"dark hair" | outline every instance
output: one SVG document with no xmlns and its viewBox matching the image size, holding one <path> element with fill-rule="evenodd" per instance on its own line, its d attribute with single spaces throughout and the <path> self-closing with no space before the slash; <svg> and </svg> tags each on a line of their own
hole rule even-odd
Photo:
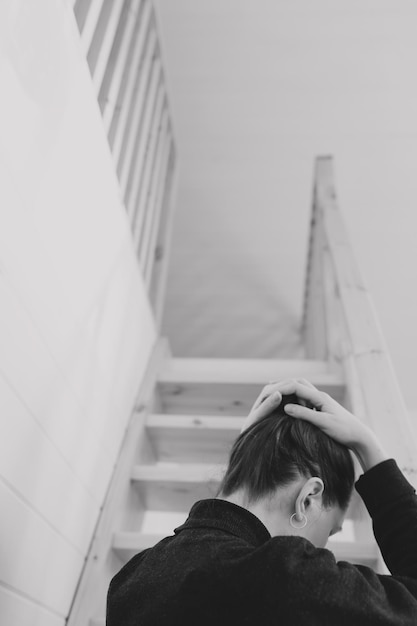
<svg viewBox="0 0 417 626">
<path fill-rule="evenodd" d="M 316 426 L 304 420 L 289 417 L 282 408 L 288 403 L 300 403 L 295 395 L 284 396 L 280 406 L 270 414 L 252 425 L 237 438 L 231 450 L 228 467 L 219 489 L 219 494 L 227 496 L 242 488 L 246 490 L 250 501 L 255 501 L 274 492 L 278 486 L 286 486 L 301 476 L 308 477 L 316 476 L 322 479 L 324 483 L 323 502 L 326 507 L 337 503 L 344 511 L 349 503 L 355 478 L 353 461 L 348 448 L 332 439 Z"/>
</svg>

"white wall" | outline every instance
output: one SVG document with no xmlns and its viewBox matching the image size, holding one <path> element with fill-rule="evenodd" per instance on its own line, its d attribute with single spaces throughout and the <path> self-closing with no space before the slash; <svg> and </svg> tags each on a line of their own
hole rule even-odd
<svg viewBox="0 0 417 626">
<path fill-rule="evenodd" d="M 52 1 L 3 0 L 0 4 L 0 178 L 0 622 L 6 626 L 56 626 L 64 624 L 117 452 L 155 336 L 154 324 L 131 243 L 130 234 L 91 81 L 80 45 L 70 2 Z"/>
<path fill-rule="evenodd" d="M 295 354 L 301 315 L 314 157 L 319 154 L 334 154 L 339 197 L 363 273 L 374 296 L 375 303 L 408 405 L 417 406 L 414 392 L 417 363 L 416 217 L 417 197 L 417 84 L 415 80 L 417 3 L 410 0 L 168 0 L 157 0 L 163 47 L 181 157 L 177 215 L 165 324 L 176 354 L 270 357 Z"/>
</svg>

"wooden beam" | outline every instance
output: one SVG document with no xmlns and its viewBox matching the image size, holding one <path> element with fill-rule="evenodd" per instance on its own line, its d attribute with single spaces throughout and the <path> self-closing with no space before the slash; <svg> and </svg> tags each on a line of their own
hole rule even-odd
<svg viewBox="0 0 417 626">
<path fill-rule="evenodd" d="M 327 363 L 320 361 L 274 360 L 240 359 L 185 359 L 175 358 L 166 362 L 159 375 L 157 387 L 163 409 L 165 413 L 202 414 L 247 415 L 264 385 L 270 381 L 283 379 L 304 377 L 324 391 L 328 392 L 340 402 L 344 401 L 344 382 L 340 374 L 329 372 Z"/>
<path fill-rule="evenodd" d="M 315 384 L 331 385 L 340 386 L 344 384 L 340 374 L 334 374 L 326 361 L 319 360 L 245 359 L 185 358 L 171 358 L 164 363 L 159 374 L 159 380 L 165 382 L 178 382 L 182 381 L 216 383 L 253 383 L 264 385 L 271 381 L 275 381 L 287 378 L 297 378 L 304 377 L 311 380 Z"/>
<path fill-rule="evenodd" d="M 187 512 L 196 501 L 203 499 L 215 497 L 224 470 L 224 466 L 197 464 L 157 464 L 153 465 L 138 465 L 133 468 L 131 478 L 139 493 L 142 502 L 146 509 L 161 511 L 182 511 Z"/>
<path fill-rule="evenodd" d="M 264 386 L 258 383 L 234 383 L 188 382 L 184 381 L 171 383 L 160 380 L 157 385 L 157 390 L 163 411 L 167 413 L 176 413 L 192 415 L 206 414 L 241 415 L 247 415 L 251 409 L 255 400 Z M 344 384 L 335 377 L 329 377 L 311 381 L 322 390 L 328 393 L 338 401 L 344 404 L 345 389 Z"/>
<path fill-rule="evenodd" d="M 231 446 L 239 434 L 243 423 L 244 417 L 171 415 L 161 414 L 154 414 L 147 417 L 146 426 L 148 436 L 156 455 L 158 461 L 166 462 L 201 463 L 217 464 L 226 462 Z"/>
<path fill-rule="evenodd" d="M 217 484 L 223 473 L 224 469 L 223 465 L 219 465 L 196 463 L 192 464 L 157 463 L 148 465 L 142 464 L 135 465 L 132 470 L 131 477 L 133 481 L 155 483 L 163 482 L 166 483 L 176 483 L 180 482 L 185 484 L 208 483 L 213 483 Z M 151 505 L 148 509 L 155 509 Z"/>
</svg>

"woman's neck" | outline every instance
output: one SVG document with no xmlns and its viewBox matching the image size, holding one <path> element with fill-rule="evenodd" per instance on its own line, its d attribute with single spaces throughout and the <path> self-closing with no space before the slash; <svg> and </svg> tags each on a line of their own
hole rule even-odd
<svg viewBox="0 0 417 626">
<path fill-rule="evenodd" d="M 289 492 L 287 487 L 284 491 L 279 489 L 273 496 L 261 498 L 255 501 L 250 499 L 246 490 L 239 490 L 227 496 L 219 495 L 219 498 L 240 506 L 246 509 L 256 516 L 265 526 L 272 536 L 293 534 L 292 529 L 289 523 L 289 519 L 293 511 L 293 494 Z"/>
</svg>

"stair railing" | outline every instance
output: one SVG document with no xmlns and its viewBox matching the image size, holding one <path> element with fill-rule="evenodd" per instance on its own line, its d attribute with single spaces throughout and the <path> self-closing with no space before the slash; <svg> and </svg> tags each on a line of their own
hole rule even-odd
<svg viewBox="0 0 417 626">
<path fill-rule="evenodd" d="M 103 121 L 103 127 L 113 159 L 121 195 L 132 231 L 132 241 L 158 326 L 161 320 L 172 226 L 177 166 L 174 132 L 158 32 L 157 18 L 153 0 L 71 0 L 80 36 L 80 43 L 86 58 Z"/>
<path fill-rule="evenodd" d="M 316 161 L 309 249 L 304 306 L 303 326 L 307 358 L 326 359 L 332 366 L 343 370 L 347 387 L 346 401 L 349 408 L 368 423 L 377 434 L 390 455 L 394 457 L 410 482 L 417 486 L 417 448 L 415 434 L 396 377 L 369 292 L 361 276 L 338 204 L 334 185 L 333 162 L 332 157 L 319 157 Z"/>
</svg>

